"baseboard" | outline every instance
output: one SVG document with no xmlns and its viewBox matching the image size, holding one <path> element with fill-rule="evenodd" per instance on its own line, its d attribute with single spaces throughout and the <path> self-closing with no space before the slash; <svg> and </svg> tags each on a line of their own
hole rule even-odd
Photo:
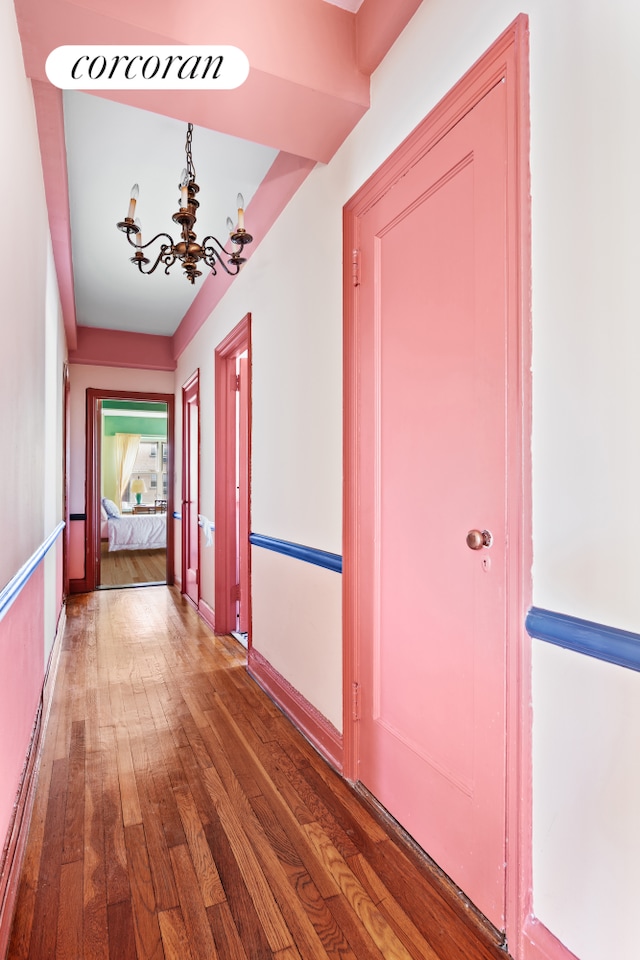
<svg viewBox="0 0 640 960">
<path fill-rule="evenodd" d="M 66 608 L 65 602 L 63 603 L 58 620 L 55 639 L 50 654 L 43 685 L 42 705 L 43 722 L 42 726 L 43 734 L 47 727 L 57 675 L 63 643 L 62 643 L 67 621 Z"/>
<path fill-rule="evenodd" d="M 66 609 L 63 605 L 58 621 L 57 631 L 43 683 L 43 688 L 15 801 L 7 838 L 0 860 L 0 959 L 6 956 L 17 898 L 21 873 L 29 830 L 40 766 L 41 747 L 48 722 L 66 622 Z"/>
<path fill-rule="evenodd" d="M 336 771 L 343 774 L 343 737 L 335 727 L 309 702 L 259 653 L 252 648 L 248 652 L 248 672 L 298 729 Z"/>
<path fill-rule="evenodd" d="M 523 956 L 524 960 L 578 960 L 575 954 L 566 947 L 549 931 L 547 927 L 534 917 L 530 917 L 525 925 L 524 934 L 524 949 Z"/>
<path fill-rule="evenodd" d="M 87 580 L 86 577 L 81 579 L 69 579 L 69 594 L 72 595 L 89 592 Z"/>
<path fill-rule="evenodd" d="M 198 613 L 208 626 L 215 632 L 215 614 L 213 609 L 204 601 L 200 599 L 198 607 Z"/>
</svg>

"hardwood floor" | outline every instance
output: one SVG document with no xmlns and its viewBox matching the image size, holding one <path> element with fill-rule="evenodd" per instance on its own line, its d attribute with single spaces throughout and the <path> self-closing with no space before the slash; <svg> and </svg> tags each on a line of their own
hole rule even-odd
<svg viewBox="0 0 640 960">
<path fill-rule="evenodd" d="M 10 960 L 136 960 L 264 960 L 367 960 L 419 958 L 426 960 L 504 960 L 505 955 L 479 926 L 464 903 L 441 884 L 427 863 L 396 840 L 382 818 L 319 757 L 245 672 L 245 651 L 232 638 L 215 636 L 173 588 L 151 587 L 144 590 L 103 591 L 71 598 L 50 719 L 45 737 L 37 793 L 8 956 Z"/>
<path fill-rule="evenodd" d="M 100 582 L 102 586 L 118 586 L 135 584 L 164 582 L 166 578 L 166 550 L 124 550 L 109 552 L 107 545 L 103 541 L 101 548 Z"/>
</svg>

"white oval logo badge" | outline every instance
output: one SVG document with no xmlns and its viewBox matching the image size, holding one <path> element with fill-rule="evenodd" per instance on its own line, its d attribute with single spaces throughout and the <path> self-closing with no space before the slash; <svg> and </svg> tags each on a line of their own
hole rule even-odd
<svg viewBox="0 0 640 960">
<path fill-rule="evenodd" d="M 245 53 L 237 47 L 224 45 L 207 46 L 163 45 L 157 46 L 105 45 L 68 45 L 56 48 L 48 56 L 45 67 L 47 76 L 51 83 L 60 89 L 77 89 L 87 91 L 94 89 L 209 89 L 233 89 L 245 82 L 249 73 L 249 62 Z"/>
</svg>

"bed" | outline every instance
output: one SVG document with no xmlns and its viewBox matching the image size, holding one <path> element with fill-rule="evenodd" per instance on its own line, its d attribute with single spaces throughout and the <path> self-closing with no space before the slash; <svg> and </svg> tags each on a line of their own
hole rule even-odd
<svg viewBox="0 0 640 960">
<path fill-rule="evenodd" d="M 102 507 L 106 516 L 102 523 L 102 535 L 108 542 L 108 551 L 129 550 L 162 549 L 166 548 L 166 513 L 153 514 L 123 515 L 112 501 L 107 501 L 105 497 L 102 502 Z"/>
</svg>

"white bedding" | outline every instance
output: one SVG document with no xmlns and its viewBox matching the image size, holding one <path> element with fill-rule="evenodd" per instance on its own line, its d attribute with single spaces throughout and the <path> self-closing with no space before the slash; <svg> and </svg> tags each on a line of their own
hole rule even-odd
<svg viewBox="0 0 640 960">
<path fill-rule="evenodd" d="M 109 551 L 145 549 L 160 549 L 166 547 L 166 513 L 158 514 L 122 515 L 117 518 L 109 517 L 108 522 L 108 531 Z"/>
</svg>

